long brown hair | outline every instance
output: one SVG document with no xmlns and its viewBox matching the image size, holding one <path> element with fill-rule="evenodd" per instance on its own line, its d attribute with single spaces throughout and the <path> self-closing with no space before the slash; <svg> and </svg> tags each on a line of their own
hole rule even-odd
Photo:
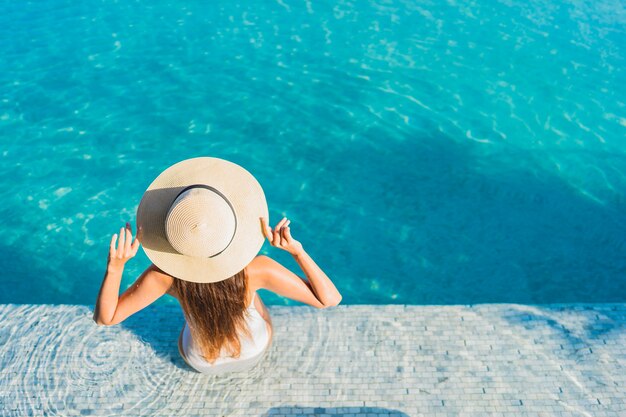
<svg viewBox="0 0 626 417">
<path fill-rule="evenodd" d="M 199 347 L 205 359 L 211 363 L 219 356 L 222 347 L 235 358 L 239 357 L 241 348 L 238 331 L 249 337 L 250 333 L 245 320 L 247 313 L 245 301 L 247 290 L 247 274 L 245 269 L 225 280 L 213 283 L 196 283 L 175 278 L 173 284 L 183 310 L 186 316 L 193 340 Z"/>
</svg>

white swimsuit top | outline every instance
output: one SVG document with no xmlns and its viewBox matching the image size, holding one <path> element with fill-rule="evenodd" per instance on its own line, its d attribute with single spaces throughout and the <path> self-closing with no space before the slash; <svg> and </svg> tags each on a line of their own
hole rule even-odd
<svg viewBox="0 0 626 417">
<path fill-rule="evenodd" d="M 257 310 L 254 304 L 256 293 L 255 291 L 251 303 L 247 308 L 248 315 L 245 316 L 251 337 L 249 338 L 240 332 L 240 339 L 241 349 L 239 358 L 234 358 L 227 353 L 223 347 L 219 357 L 213 363 L 209 363 L 200 353 L 198 348 L 194 345 L 188 324 L 186 323 L 183 331 L 182 340 L 182 348 L 188 363 L 194 368 L 200 372 L 210 373 L 217 368 L 229 368 L 234 371 L 259 358 L 264 353 L 269 341 L 269 334 L 266 322 Z"/>
</svg>

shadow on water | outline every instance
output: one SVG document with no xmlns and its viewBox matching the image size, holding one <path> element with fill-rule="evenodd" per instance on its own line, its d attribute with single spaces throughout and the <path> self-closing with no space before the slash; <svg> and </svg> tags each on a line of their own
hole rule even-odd
<svg viewBox="0 0 626 417">
<path fill-rule="evenodd" d="M 400 411 L 377 407 L 334 407 L 330 408 L 316 407 L 289 406 L 275 407 L 270 409 L 260 417 L 270 417 L 274 416 L 293 417 L 305 415 L 312 416 L 317 416 L 338 417 L 350 415 L 351 416 L 368 416 L 370 415 L 380 417 L 410 417 L 405 413 Z"/>
<path fill-rule="evenodd" d="M 344 298 L 345 303 L 455 304 L 478 303 L 519 303 L 620 302 L 626 300 L 626 281 L 621 278 L 626 267 L 622 249 L 626 243 L 626 223 L 623 218 L 624 202 L 618 198 L 596 201 L 555 172 L 542 168 L 541 154 L 490 145 L 461 143 L 430 126 L 423 131 L 406 132 L 381 144 L 378 134 L 385 135 L 382 129 L 365 131 L 345 150 L 329 155 L 326 165 L 343 167 L 330 178 L 315 178 L 313 186 L 321 196 L 343 196 L 342 207 L 351 214 L 347 219 L 338 215 L 330 197 L 328 203 L 320 202 L 321 217 L 328 219 L 327 224 L 314 232 L 334 238 L 337 254 L 318 249 L 320 265 L 329 265 L 329 275 L 341 276 L 350 291 Z M 384 186 L 372 187 L 370 182 L 353 180 L 365 176 Z M 626 167 L 626 157 L 618 162 Z M 310 235 L 304 240 L 312 241 L 316 236 Z"/>
</svg>

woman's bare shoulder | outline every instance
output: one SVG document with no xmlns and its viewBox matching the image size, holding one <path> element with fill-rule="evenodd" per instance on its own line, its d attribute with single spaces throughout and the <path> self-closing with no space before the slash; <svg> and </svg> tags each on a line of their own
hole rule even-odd
<svg viewBox="0 0 626 417">
<path fill-rule="evenodd" d="M 167 294 L 171 295 L 175 297 L 177 296 L 173 292 L 173 286 L 174 278 L 170 275 L 165 272 L 152 263 L 146 270 L 145 272 L 149 278 L 153 280 L 158 282 L 167 288 Z"/>
<path fill-rule="evenodd" d="M 263 279 L 272 268 L 274 268 L 277 262 L 271 258 L 265 255 L 257 255 L 248 265 L 246 268 L 246 272 L 248 277 L 248 285 L 254 292 L 258 289 L 263 288 Z"/>
<path fill-rule="evenodd" d="M 159 279 L 165 282 L 167 282 L 172 283 L 174 279 L 173 277 L 162 270 L 153 263 L 145 270 L 148 272 L 157 279 Z"/>
</svg>

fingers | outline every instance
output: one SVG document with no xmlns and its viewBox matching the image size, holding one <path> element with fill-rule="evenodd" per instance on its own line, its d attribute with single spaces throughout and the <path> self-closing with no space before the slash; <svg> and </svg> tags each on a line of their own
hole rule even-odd
<svg viewBox="0 0 626 417">
<path fill-rule="evenodd" d="M 275 227 L 274 230 L 273 244 L 280 244 L 281 240 L 281 231 L 280 233 L 281 228 L 287 220 L 287 218 L 283 217 Z"/>
<path fill-rule="evenodd" d="M 125 228 L 121 227 L 123 228 L 120 228 L 119 237 L 119 242 L 117 250 L 117 255 L 119 256 L 123 255 L 124 248 L 126 237 Z"/>
<path fill-rule="evenodd" d="M 283 217 L 279 223 L 275 226 L 275 230 L 278 230 L 288 221 L 286 217 Z"/>
<path fill-rule="evenodd" d="M 261 221 L 262 231 L 264 235 L 269 241 L 271 244 L 273 241 L 273 236 L 272 231 L 268 224 L 267 225 L 267 221 L 264 217 L 260 217 Z"/>
<path fill-rule="evenodd" d="M 131 252 L 132 238 L 132 230 L 131 226 L 129 222 L 126 223 L 125 232 L 126 234 L 125 239 L 124 252 L 124 256 L 129 256 Z"/>
<path fill-rule="evenodd" d="M 118 234 L 114 234 L 111 239 L 110 246 L 110 256 L 115 256 L 116 248 L 115 250 L 115 246 L 117 241 Z"/>
<path fill-rule="evenodd" d="M 289 226 L 286 226 L 284 229 L 284 235 L 286 240 L 288 244 L 291 244 L 292 240 L 292 237 L 290 233 L 290 229 Z"/>
<path fill-rule="evenodd" d="M 262 231 L 264 235 L 269 241 L 272 246 L 287 250 L 292 243 L 292 238 L 289 227 L 291 221 L 285 217 L 284 217 L 278 222 L 273 230 L 267 223 L 268 223 L 266 218 L 260 217 Z"/>
<path fill-rule="evenodd" d="M 290 224 L 290 220 L 287 220 L 280 229 L 280 244 L 283 245 L 283 246 L 288 244 L 287 239 L 285 235 L 285 231 L 289 224 Z"/>
<path fill-rule="evenodd" d="M 132 229 L 131 223 L 127 222 L 125 227 L 121 228 L 119 234 L 114 234 L 111 239 L 110 246 L 110 256 L 117 258 L 126 258 L 133 257 L 137 252 L 140 246 L 140 234 L 143 228 L 139 227 L 137 235 L 133 242 Z"/>
</svg>

